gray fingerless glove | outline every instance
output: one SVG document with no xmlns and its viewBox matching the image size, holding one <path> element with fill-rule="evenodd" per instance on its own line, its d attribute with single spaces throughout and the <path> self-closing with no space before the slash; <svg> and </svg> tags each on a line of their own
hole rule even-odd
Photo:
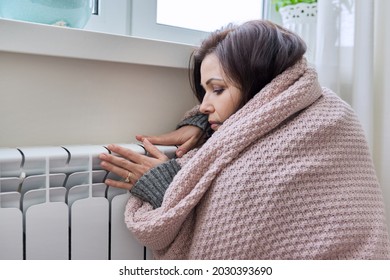
<svg viewBox="0 0 390 280">
<path fill-rule="evenodd" d="M 185 119 L 178 124 L 176 128 L 177 129 L 183 126 L 190 125 L 196 126 L 200 128 L 202 131 L 206 131 L 209 126 L 208 120 L 208 116 L 203 114 L 198 114 L 191 117 Z"/>
<path fill-rule="evenodd" d="M 174 158 L 151 169 L 142 176 L 136 183 L 130 191 L 130 193 L 134 195 L 151 204 L 153 208 L 157 208 L 161 206 L 165 193 L 168 187 L 173 180 L 174 176 L 178 173 L 181 168 Z"/>
</svg>

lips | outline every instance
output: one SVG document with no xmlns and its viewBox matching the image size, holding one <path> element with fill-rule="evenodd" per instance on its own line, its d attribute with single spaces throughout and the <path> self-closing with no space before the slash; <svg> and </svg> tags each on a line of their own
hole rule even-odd
<svg viewBox="0 0 390 280">
<path fill-rule="evenodd" d="M 211 126 L 211 129 L 215 131 L 219 128 L 220 125 L 222 125 L 222 122 L 210 121 L 209 122 Z"/>
</svg>

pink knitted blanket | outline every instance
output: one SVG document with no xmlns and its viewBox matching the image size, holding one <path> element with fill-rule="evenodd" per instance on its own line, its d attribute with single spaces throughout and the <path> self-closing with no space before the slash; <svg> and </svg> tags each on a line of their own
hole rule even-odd
<svg viewBox="0 0 390 280">
<path fill-rule="evenodd" d="M 386 226 L 382 197 L 364 135 L 355 115 L 348 105 L 330 91 L 319 86 L 316 73 L 304 59 L 277 77 L 248 103 L 225 122 L 201 148 L 192 151 L 178 161 L 182 168 L 166 192 L 162 206 L 153 210 L 149 204 L 131 196 L 125 211 L 125 220 L 129 228 L 140 242 L 151 248 L 156 259 L 390 259 L 388 232 Z"/>
</svg>

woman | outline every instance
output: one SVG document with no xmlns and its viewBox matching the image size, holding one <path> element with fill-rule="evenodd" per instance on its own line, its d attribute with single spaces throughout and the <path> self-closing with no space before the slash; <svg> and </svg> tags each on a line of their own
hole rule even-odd
<svg viewBox="0 0 390 280">
<path fill-rule="evenodd" d="M 126 188 L 133 194 L 126 205 L 125 222 L 138 240 L 153 251 L 155 258 L 164 259 L 390 259 L 388 236 L 381 193 L 363 132 L 352 109 L 331 91 L 320 87 L 315 70 L 309 67 L 304 57 L 306 46 L 298 36 L 268 21 L 251 21 L 239 26 L 231 26 L 210 35 L 192 57 L 193 69 L 190 82 L 201 105 L 190 112 L 179 126 L 188 125 L 167 136 L 171 140 L 181 136 L 179 143 L 205 142 L 180 158 L 169 160 L 145 138 L 140 135 L 151 157 L 142 156 L 117 146 L 110 146 L 111 150 L 120 154 L 129 161 L 106 155 L 101 155 L 102 167 L 125 178 L 125 182 L 107 181 L 107 185 Z M 205 137 L 201 137 L 197 126 L 203 130 Z"/>
</svg>

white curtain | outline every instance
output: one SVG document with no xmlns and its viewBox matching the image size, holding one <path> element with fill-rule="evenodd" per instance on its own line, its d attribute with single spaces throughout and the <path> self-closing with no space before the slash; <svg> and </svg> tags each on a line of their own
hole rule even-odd
<svg viewBox="0 0 390 280">
<path fill-rule="evenodd" d="M 316 46 L 315 65 L 318 71 L 321 84 L 332 89 L 346 101 L 351 104 L 358 115 L 365 131 L 374 160 L 375 165 L 385 198 L 388 223 L 390 227 L 390 94 L 390 16 L 386 14 L 390 9 L 390 0 L 318 0 L 317 37 Z"/>
</svg>

